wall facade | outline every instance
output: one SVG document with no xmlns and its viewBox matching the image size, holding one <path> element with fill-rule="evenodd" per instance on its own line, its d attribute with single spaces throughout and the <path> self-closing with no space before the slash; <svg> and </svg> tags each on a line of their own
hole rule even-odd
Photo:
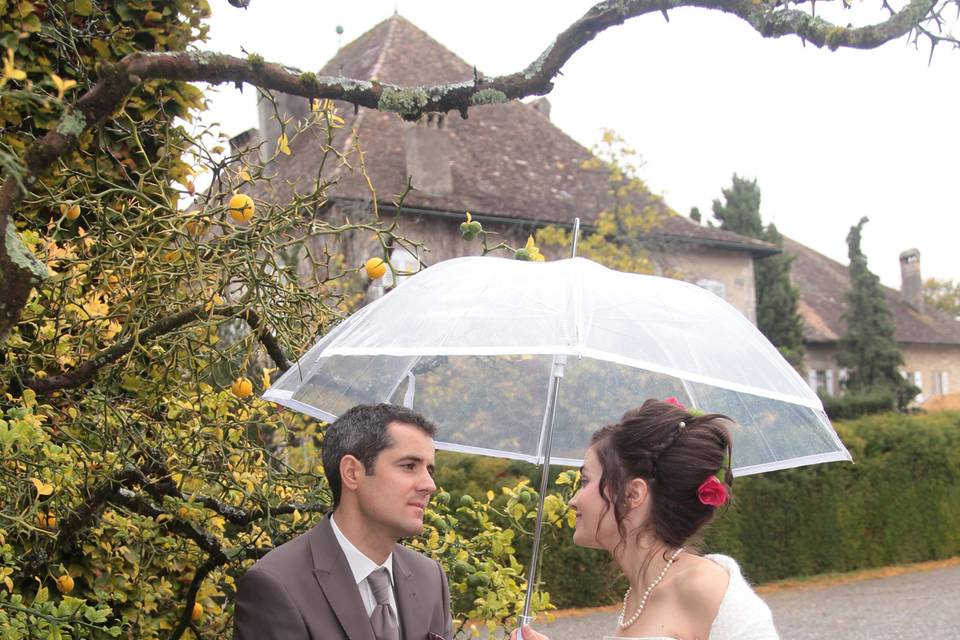
<svg viewBox="0 0 960 640">
<path fill-rule="evenodd" d="M 904 361 L 902 372 L 922 391 L 914 401 L 920 404 L 928 399 L 960 391 L 960 345 L 901 343 L 900 346 Z M 808 376 L 808 383 L 813 388 L 828 395 L 842 395 L 842 383 L 845 378 L 845 373 L 836 363 L 837 347 L 833 344 L 808 344 L 804 363 Z"/>
</svg>

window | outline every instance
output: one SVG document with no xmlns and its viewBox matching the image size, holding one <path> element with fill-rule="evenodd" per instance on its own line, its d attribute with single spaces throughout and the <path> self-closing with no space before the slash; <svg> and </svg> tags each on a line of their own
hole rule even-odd
<svg viewBox="0 0 960 640">
<path fill-rule="evenodd" d="M 932 395 L 944 395 L 949 394 L 949 379 L 948 372 L 938 371 L 932 373 Z"/>
<path fill-rule="evenodd" d="M 720 281 L 709 279 L 699 279 L 695 284 L 700 287 L 705 289 L 725 300 L 725 285 Z"/>
<path fill-rule="evenodd" d="M 825 370 L 808 370 L 808 383 L 818 394 L 835 396 L 834 372 L 830 368 Z"/>
<path fill-rule="evenodd" d="M 402 246 L 396 246 L 392 249 L 390 259 L 393 267 L 398 273 L 395 277 L 395 285 L 399 285 L 411 275 L 419 271 L 421 266 L 419 258 Z M 407 275 L 400 275 L 402 273 Z"/>
</svg>

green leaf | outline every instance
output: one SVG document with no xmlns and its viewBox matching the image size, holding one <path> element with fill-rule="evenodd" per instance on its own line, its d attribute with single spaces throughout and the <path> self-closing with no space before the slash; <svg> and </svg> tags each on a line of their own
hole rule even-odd
<svg viewBox="0 0 960 640">
<path fill-rule="evenodd" d="M 92 0 L 73 0 L 73 13 L 79 16 L 90 16 L 93 12 L 94 7 L 93 6 Z"/>
</svg>

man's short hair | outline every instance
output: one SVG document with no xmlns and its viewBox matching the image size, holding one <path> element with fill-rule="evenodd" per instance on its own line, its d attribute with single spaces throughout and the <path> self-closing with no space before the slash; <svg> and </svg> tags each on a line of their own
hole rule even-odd
<svg viewBox="0 0 960 640">
<path fill-rule="evenodd" d="M 322 448 L 322 459 L 324 471 L 332 493 L 334 508 L 338 505 L 341 494 L 340 462 L 345 455 L 352 455 L 361 461 L 367 474 L 373 474 L 376 461 L 380 453 L 394 443 L 388 433 L 388 425 L 394 422 L 412 425 L 433 438 L 436 432 L 436 426 L 422 415 L 408 408 L 389 404 L 357 405 L 349 409 L 327 428 L 324 436 Z"/>
</svg>

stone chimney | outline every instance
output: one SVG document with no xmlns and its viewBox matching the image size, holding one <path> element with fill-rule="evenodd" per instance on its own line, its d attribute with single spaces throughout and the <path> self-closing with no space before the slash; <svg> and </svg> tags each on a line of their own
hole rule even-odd
<svg viewBox="0 0 960 640">
<path fill-rule="evenodd" d="M 281 132 L 281 119 L 285 124 L 285 129 L 289 138 L 292 138 L 299 121 L 308 117 L 311 112 L 309 100 L 301 97 L 280 93 L 274 93 L 274 102 L 262 96 L 258 96 L 259 131 L 263 144 L 260 148 L 262 161 L 266 162 L 273 158 Z"/>
<path fill-rule="evenodd" d="M 436 195 L 447 195 L 453 192 L 451 165 L 452 150 L 449 135 L 443 129 L 445 119 L 443 115 L 428 114 L 427 118 L 413 125 L 408 126 L 404 132 L 405 157 L 407 174 L 411 177 L 414 188 L 427 194 Z"/>
<path fill-rule="evenodd" d="M 244 153 L 257 146 L 261 141 L 259 130 L 255 128 L 252 128 L 234 136 L 229 139 L 229 146 L 230 154 L 233 155 Z"/>
<path fill-rule="evenodd" d="M 540 113 L 549 121 L 551 112 L 551 105 L 548 99 L 544 97 L 541 97 L 529 103 L 536 111 Z"/>
<path fill-rule="evenodd" d="M 901 296 L 902 300 L 919 312 L 924 314 L 924 303 L 920 259 L 920 253 L 918 249 L 914 248 L 905 251 L 900 254 L 901 280 Z"/>
</svg>

